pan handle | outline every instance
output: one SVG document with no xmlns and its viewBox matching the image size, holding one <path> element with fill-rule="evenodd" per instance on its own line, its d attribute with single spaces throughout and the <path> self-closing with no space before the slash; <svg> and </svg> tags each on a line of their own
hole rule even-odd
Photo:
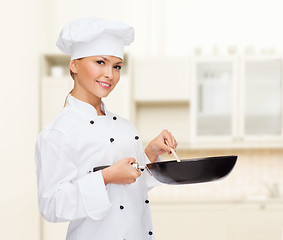
<svg viewBox="0 0 283 240">
<path fill-rule="evenodd" d="M 146 168 L 145 166 L 141 166 L 137 163 L 135 163 L 131 164 L 131 165 L 138 170 L 143 171 L 144 171 L 145 167 Z M 93 172 L 94 172 L 105 169 L 106 168 L 110 166 L 111 165 L 104 165 L 106 166 L 101 166 L 95 167 L 93 168 Z"/>
<path fill-rule="evenodd" d="M 141 166 L 137 163 L 131 163 L 132 166 L 138 170 L 143 171 L 144 171 L 145 167 L 146 166 Z"/>
<path fill-rule="evenodd" d="M 101 166 L 95 167 L 93 168 L 93 172 L 100 171 L 98 170 L 103 170 L 103 169 L 108 167 L 111 165 L 104 165 L 106 166 Z"/>
</svg>

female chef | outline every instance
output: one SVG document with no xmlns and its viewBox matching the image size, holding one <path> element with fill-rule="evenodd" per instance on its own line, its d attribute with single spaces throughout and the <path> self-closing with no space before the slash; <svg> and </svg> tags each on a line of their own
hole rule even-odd
<svg viewBox="0 0 283 240">
<path fill-rule="evenodd" d="M 142 165 L 156 161 L 162 153 L 166 152 L 170 153 L 170 148 L 165 143 L 166 139 L 171 147 L 176 149 L 177 143 L 170 131 L 163 130 L 144 150 L 136 129 L 131 122 L 109 111 L 101 99 L 108 96 L 120 79 L 120 72 L 123 62 L 123 53 L 124 45 L 128 45 L 133 42 L 134 34 L 134 29 L 126 24 L 119 22 L 93 18 L 75 20 L 66 25 L 62 30 L 57 41 L 57 46 L 63 53 L 71 55 L 70 68 L 74 82 L 74 87 L 67 97 L 65 106 L 47 126 L 43 128 L 38 137 L 35 148 L 35 157 L 38 181 L 38 197 L 40 212 L 47 221 L 54 222 L 70 221 L 66 240 L 136 240 L 155 239 L 152 227 L 151 217 L 147 192 L 158 183 L 146 171 L 142 173 L 130 164 L 135 163 Z M 93 167 L 108 165 L 111 166 L 102 170 L 93 172 Z"/>
</svg>

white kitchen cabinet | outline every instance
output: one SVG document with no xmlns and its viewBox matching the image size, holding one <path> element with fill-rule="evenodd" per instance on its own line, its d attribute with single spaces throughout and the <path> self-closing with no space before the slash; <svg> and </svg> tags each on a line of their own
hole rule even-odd
<svg viewBox="0 0 283 240">
<path fill-rule="evenodd" d="M 184 57 L 157 57 L 153 58 L 147 57 L 145 58 L 137 58 L 133 60 L 133 67 L 134 93 L 134 100 L 137 101 L 189 101 L 189 62 L 188 58 Z"/>
<path fill-rule="evenodd" d="M 242 90 L 240 94 L 241 98 L 240 101 L 242 107 L 240 113 L 241 121 L 240 135 L 245 137 L 268 138 L 273 137 L 274 139 L 278 138 L 282 138 L 282 63 L 282 58 L 260 58 L 242 58 L 242 69 L 241 88 Z"/>
<path fill-rule="evenodd" d="M 169 204 L 152 204 L 151 206 L 153 221 L 153 225 L 156 239 L 168 240 L 175 239 L 190 240 L 188 239 L 197 240 L 231 240 L 230 236 L 231 222 L 230 205 L 220 204 L 197 204 L 171 203 Z"/>
<path fill-rule="evenodd" d="M 190 137 L 190 131 L 189 124 L 190 118 L 189 105 L 187 101 L 181 102 L 153 102 L 135 102 L 135 125 L 137 128 L 143 143 L 145 145 L 151 140 L 157 136 L 163 129 L 167 129 L 172 132 L 176 139 L 178 139 L 179 146 L 184 146 L 188 144 Z"/>
<path fill-rule="evenodd" d="M 197 59 L 194 63 L 194 70 L 193 83 L 194 92 L 192 93 L 195 101 L 193 102 L 196 115 L 194 130 L 196 136 L 200 138 L 203 136 L 210 136 L 217 137 L 222 136 L 230 138 L 235 134 L 235 117 L 236 111 L 235 107 L 236 85 L 236 63 L 235 59 L 229 58 L 218 58 L 213 61 L 209 61 L 209 59 Z"/>
<path fill-rule="evenodd" d="M 214 148 L 221 147 L 265 147 L 270 146 L 274 147 L 279 146 L 283 143 L 282 105 L 282 69 L 283 57 L 235 57 L 223 58 L 219 57 L 209 58 L 196 57 L 193 62 L 191 86 L 192 90 L 192 95 L 190 99 L 191 113 L 190 130 L 193 132 L 191 140 L 191 147 L 203 148 L 209 145 Z"/>
<path fill-rule="evenodd" d="M 280 147 L 283 143 L 283 134 L 282 113 L 283 109 L 282 98 L 282 67 L 283 57 L 194 57 L 190 58 L 180 57 L 171 58 L 165 57 L 157 57 L 153 58 L 133 58 L 132 65 L 133 89 L 132 99 L 131 118 L 138 128 L 145 146 L 157 134 L 163 129 L 167 129 L 173 133 L 179 142 L 179 148 L 243 148 Z"/>
<path fill-rule="evenodd" d="M 265 240 L 269 239 L 276 240 L 282 240 L 283 220 L 283 207 L 282 203 L 247 203 L 239 205 L 237 210 L 236 217 L 236 233 L 235 240 Z"/>
<path fill-rule="evenodd" d="M 132 112 L 131 119 L 135 124 L 138 130 L 144 145 L 145 145 L 156 136 L 164 129 L 168 129 L 178 140 L 179 146 L 184 146 L 188 145 L 190 137 L 190 106 L 189 102 L 190 94 L 189 82 L 190 64 L 189 58 L 185 57 L 155 57 L 147 58 L 133 58 L 132 63 L 133 92 L 132 99 Z"/>
<path fill-rule="evenodd" d="M 277 202 L 270 201 L 264 202 L 248 202 L 244 201 L 240 202 L 227 201 L 199 202 L 173 202 L 155 202 L 151 203 L 151 208 L 153 221 L 154 231 L 157 239 L 167 240 L 171 239 L 216 240 L 266 240 L 268 239 L 277 240 L 282 240 L 283 220 L 283 207 L 281 201 Z"/>
</svg>

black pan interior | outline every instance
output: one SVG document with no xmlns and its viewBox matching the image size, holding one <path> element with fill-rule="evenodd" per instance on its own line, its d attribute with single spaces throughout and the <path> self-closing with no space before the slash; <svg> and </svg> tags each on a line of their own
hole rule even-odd
<svg viewBox="0 0 283 240">
<path fill-rule="evenodd" d="M 201 158 L 189 159 L 185 159 L 178 162 L 175 160 L 160 162 L 153 163 L 147 164 L 147 167 L 155 178 L 159 181 L 163 183 L 170 184 L 188 184 L 206 182 L 212 181 L 223 178 L 230 173 L 234 166 L 237 160 L 237 156 L 231 155 L 233 156 L 222 156 Z"/>
</svg>

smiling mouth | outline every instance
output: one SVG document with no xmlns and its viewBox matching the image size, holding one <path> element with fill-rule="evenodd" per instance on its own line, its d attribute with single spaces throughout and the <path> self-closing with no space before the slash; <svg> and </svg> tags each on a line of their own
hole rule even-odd
<svg viewBox="0 0 283 240">
<path fill-rule="evenodd" d="M 104 82 L 96 81 L 97 83 L 101 85 L 101 86 L 105 88 L 108 88 L 112 85 Z"/>
</svg>

